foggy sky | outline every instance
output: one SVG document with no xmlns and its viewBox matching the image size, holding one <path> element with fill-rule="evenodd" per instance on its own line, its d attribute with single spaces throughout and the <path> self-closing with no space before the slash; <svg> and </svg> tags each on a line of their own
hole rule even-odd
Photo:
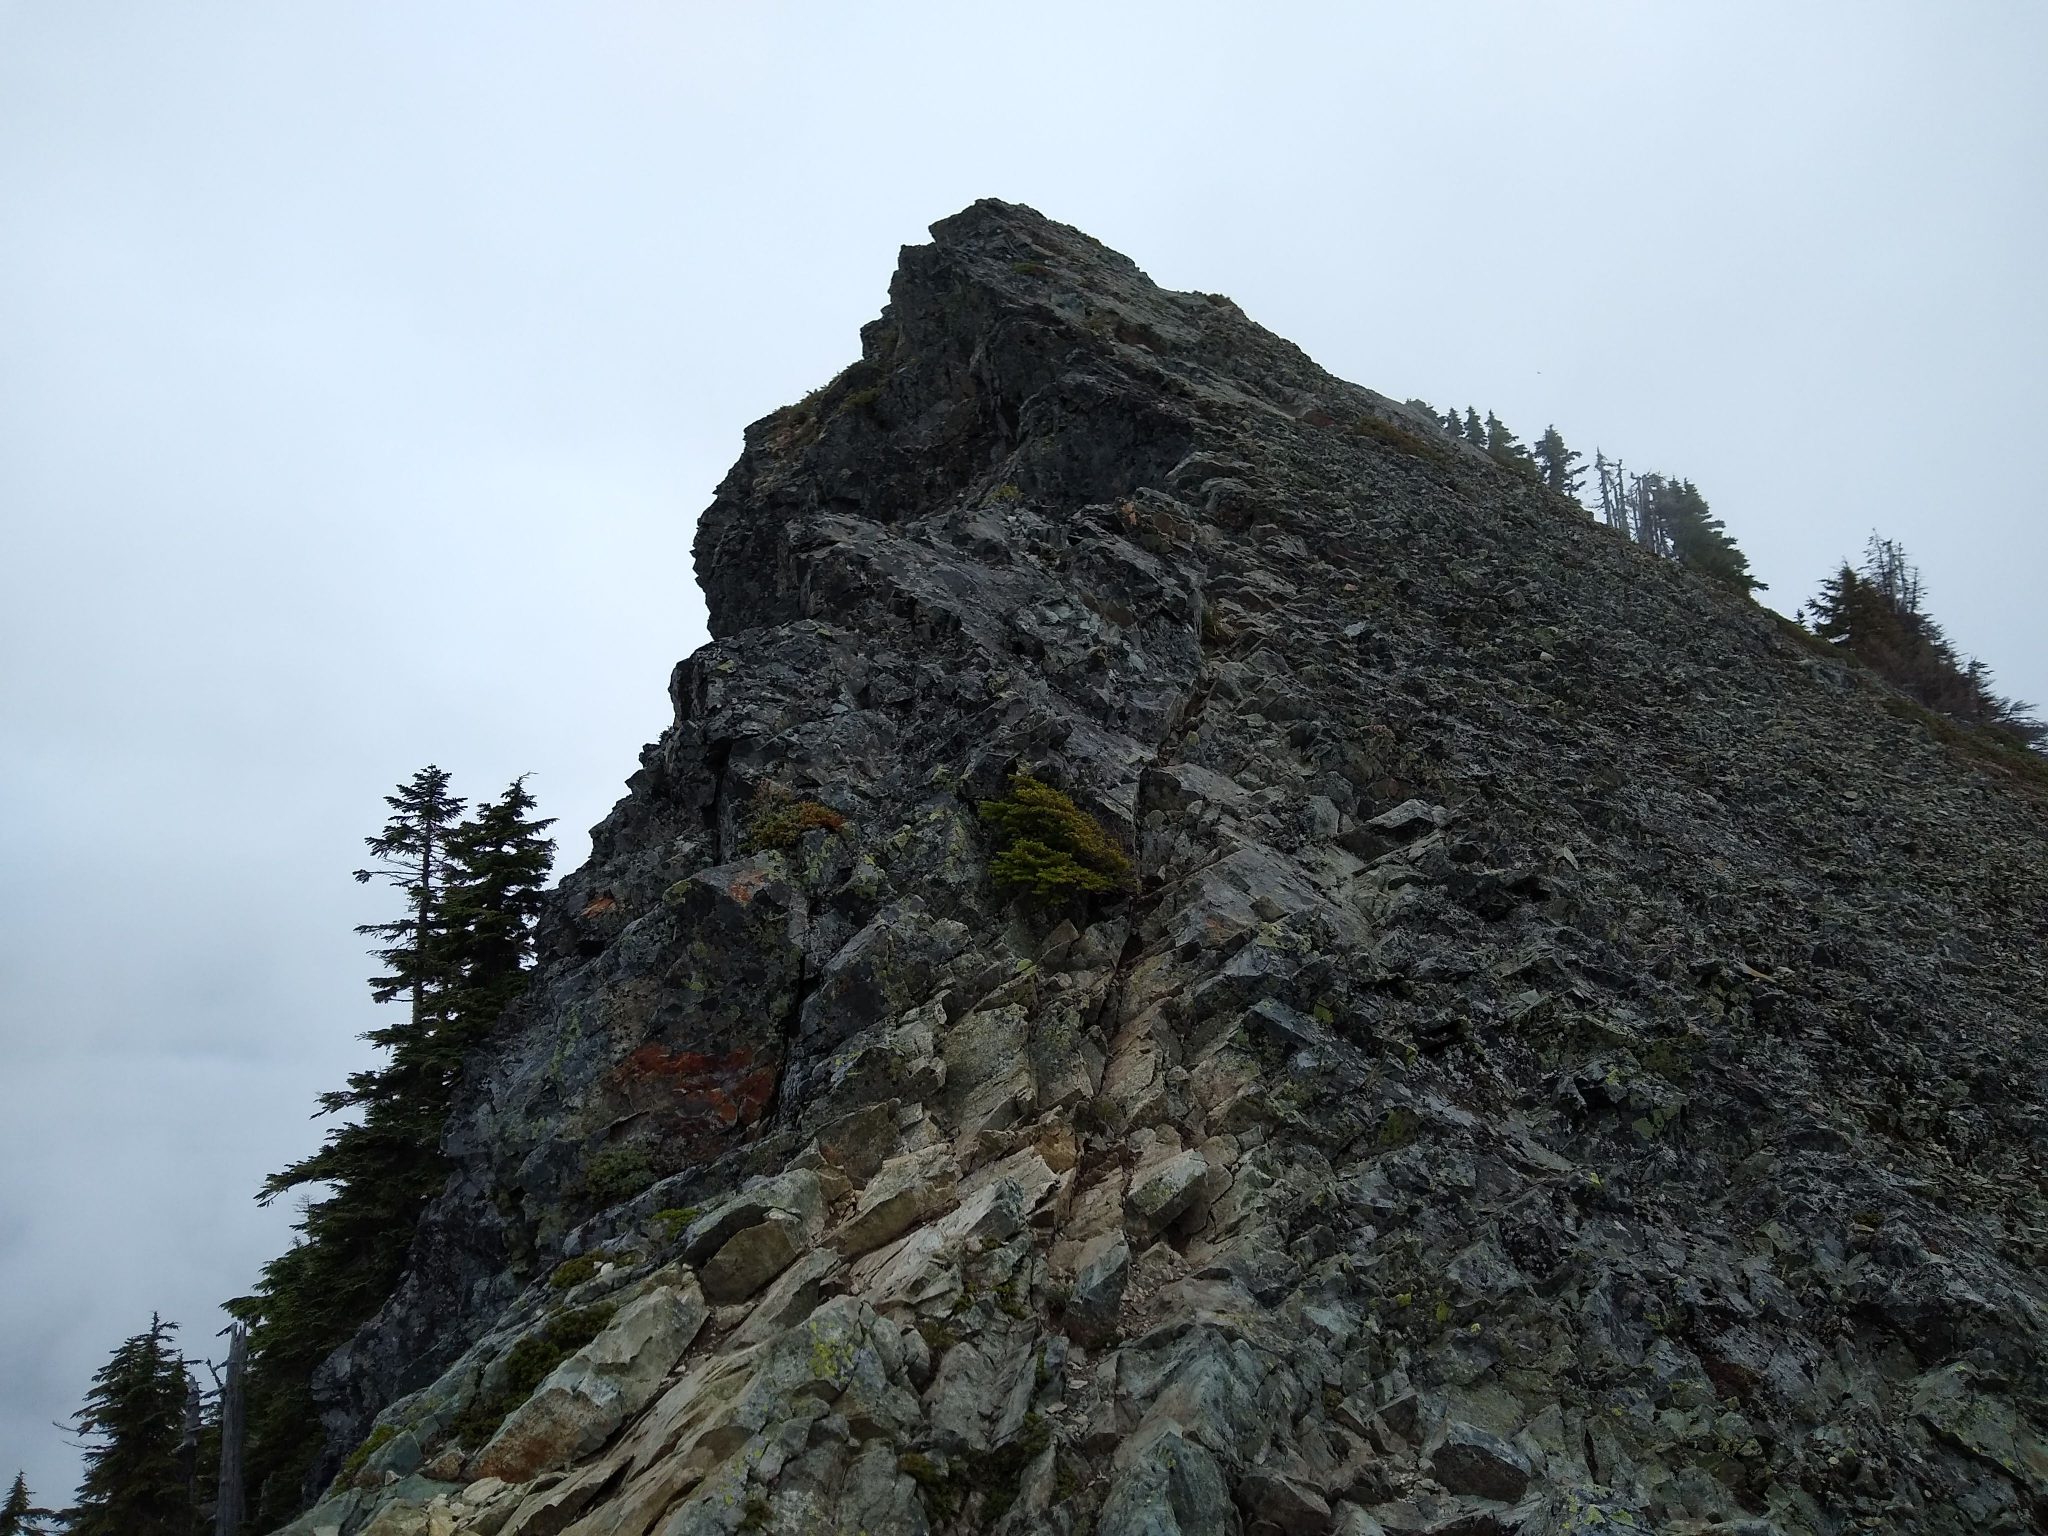
<svg viewBox="0 0 2048 1536">
<path fill-rule="evenodd" d="M 705 636 L 688 541 L 744 426 L 850 362 L 903 243 L 980 195 L 1026 202 L 1123 250 L 1166 286 L 1224 292 L 1333 371 L 1394 396 L 1497 411 L 1528 440 L 1554 421 L 1572 444 L 1696 480 L 1787 612 L 1874 529 L 1903 540 L 1924 567 L 1932 612 L 2013 694 L 2048 701 L 2047 515 L 2036 458 L 2048 405 L 2041 254 L 2048 234 L 2048 13 L 2037 7 L 1925 5 L 1096 5 L 266 4 L 0 0 L 0 1193 L 0 1482 L 20 1464 L 45 1503 L 69 1501 L 77 1455 L 57 1431 L 114 1345 L 162 1310 L 193 1354 L 217 1353 L 218 1311 L 285 1242 L 292 1212 L 253 1204 L 261 1179 L 317 1145 L 313 1099 L 368 1059 L 356 1036 L 378 1022 L 355 924 L 389 915 L 385 892 L 349 882 L 390 786 L 432 759 L 476 797 L 527 771 L 571 863 L 664 717 L 667 670 Z"/>
</svg>

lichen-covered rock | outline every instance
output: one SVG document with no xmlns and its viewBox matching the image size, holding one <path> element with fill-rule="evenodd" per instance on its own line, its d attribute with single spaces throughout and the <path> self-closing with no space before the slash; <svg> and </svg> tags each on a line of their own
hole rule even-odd
<svg viewBox="0 0 2048 1536">
<path fill-rule="evenodd" d="M 1815 679 L 1810 638 L 1590 522 L 1578 508 L 1386 398 L 1333 378 L 1217 296 L 1162 292 L 1124 258 L 1023 208 L 986 202 L 910 249 L 846 373 L 756 425 L 697 531 L 714 640 L 675 669 L 671 720 L 543 917 L 536 979 L 470 1065 L 445 1143 L 452 1174 L 385 1309 L 320 1375 L 336 1470 L 376 1424 L 390 1433 L 294 1529 L 643 1536 L 770 1531 L 1242 1536 L 1255 1532 L 2028 1532 L 2048 1510 L 2048 817 L 2039 778 L 1977 753 L 1851 671 Z M 1024 771 L 1055 787 L 1132 862 L 1131 886 L 1042 903 L 994 884 L 986 802 Z M 476 1447 L 539 1339 L 613 1305 L 614 1323 Z M 830 807 L 762 844 L 754 806 Z"/>
<path fill-rule="evenodd" d="M 922 1220 L 951 1205 L 956 1198 L 957 1178 L 952 1158 L 941 1148 L 931 1148 L 886 1161 L 864 1188 L 853 1211 L 833 1236 L 834 1243 L 845 1255 L 860 1255 L 894 1240 Z"/>
<path fill-rule="evenodd" d="M 708 1314 L 706 1304 L 696 1285 L 678 1289 L 658 1286 L 633 1301 L 594 1339 L 554 1370 L 527 1401 L 514 1410 L 476 1457 L 475 1474 L 519 1483 L 539 1472 L 563 1466 L 601 1446 L 618 1426 L 650 1402 L 664 1377 L 693 1340 Z"/>
<path fill-rule="evenodd" d="M 1141 1242 L 1158 1236 L 1193 1203 L 1210 1168 L 1201 1152 L 1185 1149 L 1135 1176 L 1125 1200 L 1126 1223 Z"/>
<path fill-rule="evenodd" d="M 701 1268 L 699 1276 L 705 1296 L 712 1304 L 723 1305 L 745 1300 L 781 1273 L 797 1258 L 805 1235 L 802 1222 L 782 1212 L 775 1212 L 765 1221 L 734 1233 Z"/>
</svg>

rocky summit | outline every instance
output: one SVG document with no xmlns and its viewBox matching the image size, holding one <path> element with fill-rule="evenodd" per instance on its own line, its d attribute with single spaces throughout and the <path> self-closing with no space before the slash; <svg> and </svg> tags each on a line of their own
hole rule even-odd
<svg viewBox="0 0 2048 1536">
<path fill-rule="evenodd" d="M 291 1533 L 553 1536 L 1037 1532 L 1095 1536 L 2041 1530 L 2048 1500 L 2048 795 L 1770 613 L 1658 559 L 1394 401 L 1332 377 L 1220 296 L 1161 291 L 1129 260 L 1026 208 L 981 201 L 906 250 L 856 363 L 811 396 L 756 423 L 695 536 L 714 639 L 675 669 L 669 726 L 544 918 L 535 981 L 470 1065 L 446 1149 L 457 1170 L 423 1223 L 401 1289 L 320 1375 L 333 1481 Z"/>
</svg>

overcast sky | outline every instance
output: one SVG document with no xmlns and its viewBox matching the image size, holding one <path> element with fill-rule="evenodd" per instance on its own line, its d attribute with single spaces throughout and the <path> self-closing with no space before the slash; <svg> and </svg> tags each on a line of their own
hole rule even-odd
<svg viewBox="0 0 2048 1536">
<path fill-rule="evenodd" d="M 253 1204 L 260 1179 L 316 1145 L 313 1099 L 367 1059 L 355 1036 L 376 1022 L 355 924 L 387 915 L 382 893 L 349 882 L 391 784 L 433 759 L 475 796 L 527 771 L 572 860 L 665 716 L 665 675 L 705 634 L 688 554 L 693 522 L 755 419 L 850 362 L 902 245 L 979 195 L 1025 201 L 1124 250 L 1165 285 L 1223 292 L 1336 372 L 1394 396 L 1496 410 L 1527 439 L 1555 421 L 1570 442 L 1697 480 L 1787 612 L 1874 529 L 1902 539 L 1923 564 L 1934 614 L 2016 694 L 2048 699 L 2048 508 L 2036 459 L 2047 414 L 2048 8 L 2022 4 L 1138 5 L 211 3 L 0 0 L 0 1338 L 0 1481 L 19 1464 L 48 1502 L 69 1498 L 77 1456 L 57 1430 L 114 1344 L 163 1310 L 195 1354 L 217 1349 L 218 1311 L 285 1242 L 291 1212 Z"/>
</svg>

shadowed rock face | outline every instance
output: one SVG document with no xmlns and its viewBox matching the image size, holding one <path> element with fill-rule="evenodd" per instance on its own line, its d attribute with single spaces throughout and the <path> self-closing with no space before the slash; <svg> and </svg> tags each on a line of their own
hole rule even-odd
<svg viewBox="0 0 2048 1536">
<path fill-rule="evenodd" d="M 394 1432 L 294 1530 L 609 1536 L 747 1531 L 1137 1533 L 2027 1530 L 2048 1511 L 2044 1024 L 2048 817 L 2036 792 L 1956 755 L 1762 612 L 1647 556 L 1379 395 L 1331 378 L 1219 297 L 1161 292 L 1124 258 L 1022 207 L 980 202 L 907 251 L 857 363 L 806 401 L 757 422 L 696 536 L 715 639 L 675 671 L 675 716 L 546 917 L 540 974 L 472 1068 L 448 1145 L 460 1171 L 428 1217 L 400 1293 L 323 1375 L 335 1463 L 380 1420 Z M 1140 878 L 1129 895 L 1033 909 L 993 892 L 976 807 L 1022 767 L 1067 790 L 1131 850 Z M 519 1406 L 504 1402 L 519 1354 L 571 1310 L 602 1330 Z M 760 850 L 748 824 L 763 783 L 845 817 Z M 564 1257 L 604 1261 L 573 1287 L 549 1284 Z M 659 1318 L 661 1379 L 633 1370 Z"/>
</svg>

